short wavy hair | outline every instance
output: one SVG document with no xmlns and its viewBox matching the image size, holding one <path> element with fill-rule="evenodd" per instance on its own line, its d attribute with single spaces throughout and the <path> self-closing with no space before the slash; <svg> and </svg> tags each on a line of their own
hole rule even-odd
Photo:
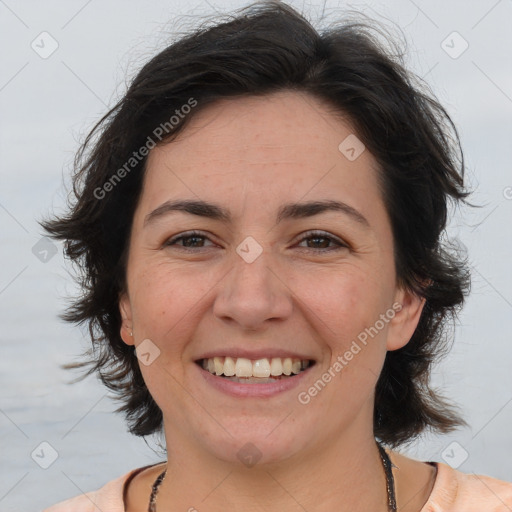
<svg viewBox="0 0 512 512">
<path fill-rule="evenodd" d="M 147 157 L 139 149 L 152 143 L 167 144 L 185 128 L 192 117 L 219 99 L 266 95 L 279 91 L 300 91 L 323 101 L 334 113 L 350 120 L 357 134 L 379 164 L 379 183 L 392 227 L 397 284 L 426 299 L 414 336 L 401 350 L 389 351 L 375 389 L 374 434 L 381 442 L 392 447 L 411 441 L 426 429 L 445 433 L 467 424 L 457 408 L 429 385 L 432 365 L 445 355 L 452 337 L 450 328 L 469 290 L 469 274 L 466 256 L 451 249 L 446 231 L 449 202 L 464 204 L 469 193 L 464 185 L 464 162 L 458 133 L 450 117 L 424 82 L 404 68 L 402 51 L 364 18 L 341 20 L 320 32 L 296 10 L 280 2 L 257 2 L 207 26 L 197 27 L 170 44 L 142 67 L 119 102 L 95 125 L 76 154 L 73 178 L 73 195 L 64 214 L 40 221 L 49 236 L 65 242 L 65 255 L 79 267 L 77 279 L 83 291 L 60 317 L 67 321 L 88 326 L 92 344 L 79 362 L 67 364 L 63 368 L 88 368 L 81 378 L 96 372 L 101 380 L 123 404 L 115 411 L 125 413 L 130 433 L 140 436 L 163 432 L 163 414 L 146 387 L 133 346 L 125 345 L 120 336 L 121 318 L 117 303 L 126 286 L 126 264 L 132 218 L 141 193 Z M 174 124 L 169 119 L 193 98 L 196 104 Z"/>
</svg>

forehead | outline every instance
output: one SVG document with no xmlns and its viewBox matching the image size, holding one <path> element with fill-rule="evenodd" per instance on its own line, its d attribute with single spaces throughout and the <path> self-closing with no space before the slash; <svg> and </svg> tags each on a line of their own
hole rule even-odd
<svg viewBox="0 0 512 512">
<path fill-rule="evenodd" d="M 308 94 L 288 91 L 265 96 L 237 98 L 219 101 L 194 114 L 186 128 L 171 142 L 153 149 L 148 158 L 143 199 L 153 205 L 173 198 L 192 197 L 220 201 L 224 196 L 241 207 L 251 203 L 262 205 L 262 198 L 278 201 L 285 198 L 289 200 L 341 199 L 352 195 L 352 201 L 378 200 L 380 195 L 376 176 L 377 164 L 369 151 L 363 151 L 355 160 L 343 152 L 345 141 L 359 144 L 350 122 L 334 112 L 328 105 Z M 357 153 L 362 146 L 356 146 Z"/>
<path fill-rule="evenodd" d="M 306 93 L 283 91 L 264 96 L 223 99 L 206 107 L 197 114 L 193 113 L 188 125 L 171 144 L 157 148 L 156 153 L 163 148 L 170 150 L 182 165 L 193 159 L 214 154 L 216 158 L 229 160 L 234 157 L 240 160 L 255 163 L 267 157 L 273 159 L 283 156 L 298 163 L 312 162 L 327 149 L 338 151 L 339 139 L 355 132 L 348 119 L 344 119 L 325 103 Z M 188 151 L 193 148 L 193 154 Z"/>
</svg>

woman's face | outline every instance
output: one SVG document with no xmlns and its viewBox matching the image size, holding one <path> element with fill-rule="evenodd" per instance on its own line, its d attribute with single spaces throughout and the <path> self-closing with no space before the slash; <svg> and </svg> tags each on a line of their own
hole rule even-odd
<svg viewBox="0 0 512 512">
<path fill-rule="evenodd" d="M 376 162 L 368 150 L 364 150 L 348 122 L 342 122 L 314 97 L 296 92 L 282 92 L 267 96 L 222 101 L 198 113 L 175 141 L 150 151 L 142 194 L 134 216 L 127 268 L 127 292 L 119 302 L 123 318 L 122 337 L 126 343 L 136 345 L 146 385 L 162 411 L 169 452 L 183 450 L 228 461 L 251 458 L 271 462 L 328 449 L 339 439 L 366 440 L 373 435 L 374 390 L 387 351 L 399 348 L 409 341 L 420 316 L 422 301 L 396 287 L 391 227 L 378 186 Z M 239 381 L 212 373 L 237 371 L 239 375 L 289 373 L 287 358 L 312 361 L 306 370 L 269 381 L 264 377 Z M 185 201 L 213 205 L 201 207 L 174 209 L 172 204 Z M 201 367 L 204 359 L 211 359 L 210 370 Z M 312 205 L 323 202 L 330 208 Z"/>
</svg>

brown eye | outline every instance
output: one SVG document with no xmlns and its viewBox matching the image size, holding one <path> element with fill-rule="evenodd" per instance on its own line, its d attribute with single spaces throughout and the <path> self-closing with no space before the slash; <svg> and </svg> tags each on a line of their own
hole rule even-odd
<svg viewBox="0 0 512 512">
<path fill-rule="evenodd" d="M 329 251 L 343 249 L 349 247 L 344 243 L 336 237 L 324 232 L 309 232 L 308 235 L 302 238 L 300 243 L 305 242 L 308 244 L 307 247 L 302 246 L 306 249 L 318 249 L 321 251 Z"/>
<path fill-rule="evenodd" d="M 201 248 L 205 247 L 205 241 L 210 239 L 199 232 L 188 232 L 176 236 L 172 238 L 165 242 L 164 246 L 173 246 L 182 247 L 188 249 Z"/>
</svg>

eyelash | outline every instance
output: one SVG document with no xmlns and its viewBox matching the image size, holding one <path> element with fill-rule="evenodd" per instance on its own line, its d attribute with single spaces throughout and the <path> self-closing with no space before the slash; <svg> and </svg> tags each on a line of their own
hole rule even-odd
<svg viewBox="0 0 512 512">
<path fill-rule="evenodd" d="M 337 244 L 337 246 L 326 248 L 319 248 L 320 252 L 329 252 L 348 248 L 348 245 L 343 242 L 339 239 L 325 232 L 314 230 L 306 232 L 299 242 L 302 242 L 306 240 L 317 239 L 325 239 Z M 176 242 L 192 238 L 198 238 L 209 239 L 206 235 L 198 231 L 191 231 L 189 232 L 183 233 L 172 238 L 165 242 L 164 246 L 171 246 L 176 245 Z M 196 252 L 196 249 L 201 249 L 204 247 L 192 248 L 184 246 L 178 246 L 182 249 L 189 251 Z M 312 251 L 319 252 L 316 248 L 302 247 L 307 251 Z"/>
</svg>

